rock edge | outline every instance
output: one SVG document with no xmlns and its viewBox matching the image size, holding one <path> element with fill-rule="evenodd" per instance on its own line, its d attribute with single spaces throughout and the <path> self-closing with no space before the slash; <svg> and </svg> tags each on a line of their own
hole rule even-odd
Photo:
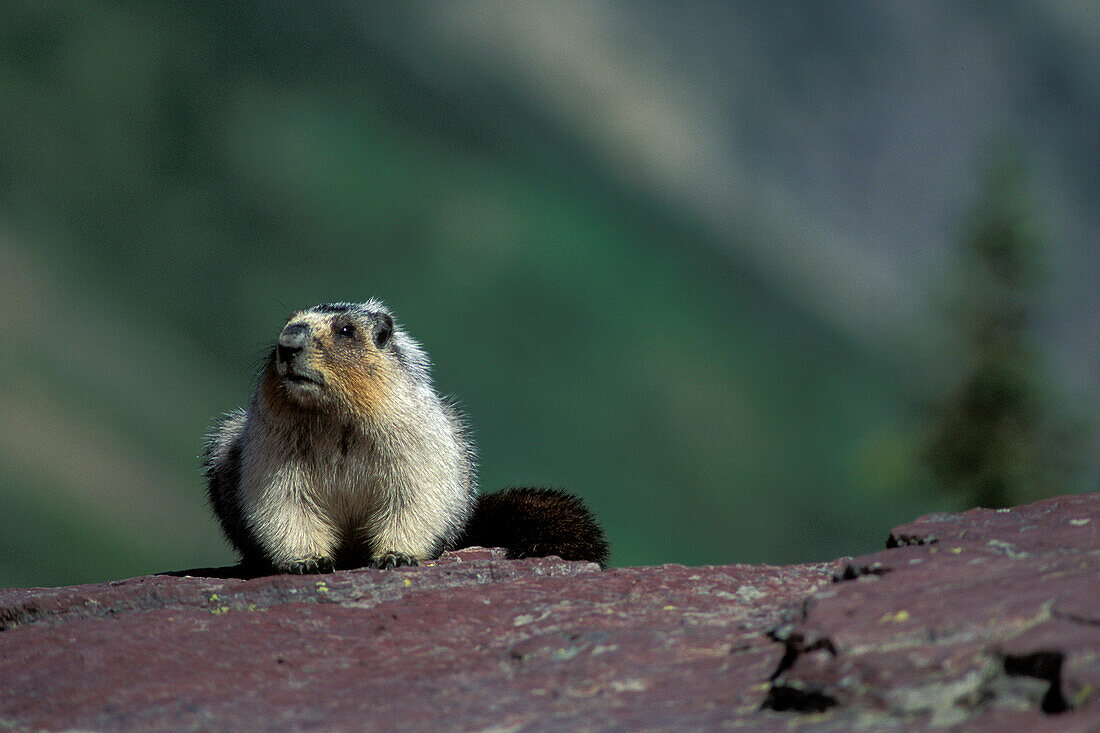
<svg viewBox="0 0 1100 733">
<path fill-rule="evenodd" d="M 968 730 L 1100 730 L 1100 494 L 1063 497 L 1012 509 L 932 515 L 894 529 L 884 552 L 808 565 L 665 566 L 611 569 L 548 558 L 506 561 L 499 551 L 473 547 L 416 568 L 344 571 L 327 575 L 238 578 L 231 567 L 65 588 L 0 590 L 0 728 L 121 730 L 340 729 L 373 730 L 749 729 L 754 730 L 918 730 L 963 727 Z"/>
</svg>

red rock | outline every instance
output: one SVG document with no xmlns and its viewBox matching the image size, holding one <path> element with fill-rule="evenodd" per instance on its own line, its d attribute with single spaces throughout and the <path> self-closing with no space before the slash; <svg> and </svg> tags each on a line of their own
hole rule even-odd
<svg viewBox="0 0 1100 733">
<path fill-rule="evenodd" d="M 784 631 L 790 664 L 775 680 L 781 698 L 807 703 L 830 701 L 830 715 L 847 720 L 852 711 L 868 711 L 892 721 L 910 719 L 923 726 L 965 723 L 968 730 L 1100 730 L 1100 675 L 1100 494 L 1059 498 L 1009 510 L 974 510 L 958 515 L 933 515 L 896 529 L 891 537 L 922 541 L 853 560 L 849 566 L 876 570 L 815 594 L 802 617 Z"/>
<path fill-rule="evenodd" d="M 175 730 L 286 729 L 431 730 L 717 729 L 790 730 L 812 722 L 814 730 L 922 730 L 934 725 L 964 725 L 967 730 L 1100 730 L 1100 535 L 1100 494 L 1054 500 L 1014 509 L 927 517 L 895 530 L 894 539 L 924 540 L 867 556 L 813 565 L 621 568 L 600 572 L 595 565 L 548 559 L 504 560 L 499 551 L 471 548 L 414 569 L 345 571 L 328 575 L 237 578 L 235 569 L 206 569 L 203 577 L 153 576 L 90 586 L 0 590 L 0 724 L 18 729 Z"/>
</svg>

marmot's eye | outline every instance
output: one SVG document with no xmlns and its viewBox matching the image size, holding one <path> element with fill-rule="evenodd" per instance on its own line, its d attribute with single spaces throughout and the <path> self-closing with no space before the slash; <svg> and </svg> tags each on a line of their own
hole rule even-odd
<svg viewBox="0 0 1100 733">
<path fill-rule="evenodd" d="M 352 338 L 357 334 L 355 327 L 351 324 L 346 323 L 336 327 L 336 333 L 340 336 L 347 338 Z"/>
</svg>

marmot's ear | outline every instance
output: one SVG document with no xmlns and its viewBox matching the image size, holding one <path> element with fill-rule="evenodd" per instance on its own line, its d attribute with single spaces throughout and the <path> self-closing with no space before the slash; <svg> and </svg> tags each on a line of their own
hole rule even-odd
<svg viewBox="0 0 1100 733">
<path fill-rule="evenodd" d="M 391 337 L 393 333 L 393 321 L 391 316 L 386 313 L 379 313 L 375 315 L 374 334 L 374 343 L 379 348 L 384 347 Z"/>
</svg>

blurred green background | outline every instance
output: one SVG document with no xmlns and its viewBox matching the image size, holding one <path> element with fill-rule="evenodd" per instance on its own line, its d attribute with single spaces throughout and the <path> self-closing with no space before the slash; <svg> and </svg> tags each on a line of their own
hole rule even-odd
<svg viewBox="0 0 1100 733">
<path fill-rule="evenodd" d="M 813 561 L 879 549 L 891 526 L 924 513 L 1097 489 L 1100 288 L 1100 13 L 1092 0 L 1054 3 L 359 3 L 89 3 L 12 1 L 0 4 L 0 358 L 0 586 L 88 582 L 233 561 L 207 509 L 197 455 L 215 416 L 247 402 L 255 366 L 291 309 L 325 301 L 382 298 L 430 352 L 439 390 L 459 397 L 475 428 L 484 491 L 517 484 L 565 486 L 585 496 L 607 526 L 615 564 Z"/>
</svg>

